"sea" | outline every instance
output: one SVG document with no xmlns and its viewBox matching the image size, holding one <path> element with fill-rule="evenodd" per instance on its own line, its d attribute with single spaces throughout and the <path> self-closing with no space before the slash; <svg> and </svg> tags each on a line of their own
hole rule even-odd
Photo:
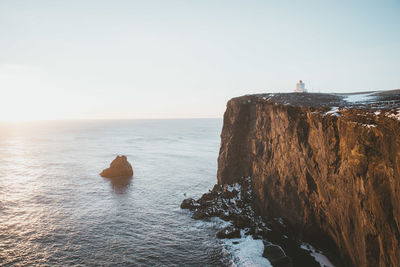
<svg viewBox="0 0 400 267">
<path fill-rule="evenodd" d="M 266 258 L 261 257 L 263 250 L 262 241 L 246 237 L 232 240 L 216 239 L 216 232 L 227 224 L 217 219 L 206 222 L 192 219 L 190 211 L 180 209 L 181 200 L 189 197 L 198 198 L 216 183 L 217 163 L 222 125 L 222 119 L 173 119 L 167 120 L 105 120 L 49 121 L 0 124 L 0 266 L 225 266 L 271 266 Z M 134 176 L 130 179 L 113 179 L 103 178 L 98 174 L 108 166 L 117 155 L 126 155 L 134 170 Z"/>
</svg>

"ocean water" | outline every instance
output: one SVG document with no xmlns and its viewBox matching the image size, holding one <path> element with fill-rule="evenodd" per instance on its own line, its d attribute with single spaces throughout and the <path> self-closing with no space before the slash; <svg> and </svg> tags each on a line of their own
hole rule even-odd
<svg viewBox="0 0 400 267">
<path fill-rule="evenodd" d="M 222 240 L 218 240 L 214 235 L 220 226 L 218 221 L 207 223 L 191 219 L 189 211 L 180 209 L 181 200 L 188 197 L 199 197 L 216 183 L 217 161 L 222 123 L 221 119 L 197 119 L 193 120 L 147 120 L 42 122 L 0 125 L 0 265 L 94 265 L 98 266 L 121 265 L 152 266 L 202 266 L 233 265 L 235 261 Z M 134 169 L 134 178 L 108 180 L 98 175 L 118 154 L 127 156 Z"/>
</svg>

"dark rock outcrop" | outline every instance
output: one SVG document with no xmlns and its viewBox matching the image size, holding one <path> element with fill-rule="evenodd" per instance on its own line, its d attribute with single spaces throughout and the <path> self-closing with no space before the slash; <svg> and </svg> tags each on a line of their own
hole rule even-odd
<svg viewBox="0 0 400 267">
<path fill-rule="evenodd" d="M 185 209 L 194 210 L 200 206 L 200 204 L 192 198 L 188 198 L 188 199 L 183 200 L 183 202 L 182 202 L 180 207 L 183 209 Z"/>
<path fill-rule="evenodd" d="M 288 267 L 292 266 L 291 260 L 285 253 L 280 246 L 279 246 L 272 244 L 266 244 L 264 248 L 263 256 L 269 259 L 270 263 L 275 267 Z M 318 266 L 320 264 L 314 263 Z M 308 267 L 312 267 L 309 264 Z"/>
<path fill-rule="evenodd" d="M 237 228 L 232 226 L 228 226 L 218 232 L 216 236 L 221 239 L 226 238 L 237 238 L 241 237 L 240 229 Z"/>
<path fill-rule="evenodd" d="M 301 248 L 302 243 L 296 237 L 293 233 L 293 229 L 287 221 L 277 218 L 273 218 L 264 220 L 259 216 L 254 213 L 254 200 L 252 192 L 251 178 L 242 178 L 238 183 L 230 185 L 215 185 L 213 189 L 209 192 L 204 194 L 200 199 L 196 200 L 190 198 L 182 201 L 181 208 L 193 211 L 192 219 L 208 220 L 213 217 L 217 217 L 225 221 L 230 222 L 230 225 L 222 229 L 216 234 L 217 238 L 236 238 L 241 237 L 241 229 L 245 235 L 250 235 L 255 239 L 262 239 L 266 242 L 264 256 L 272 263 L 274 267 L 288 267 L 319 266 L 309 252 Z M 280 253 L 277 253 L 279 248 Z M 268 247 L 273 246 L 273 248 Z"/>
<path fill-rule="evenodd" d="M 124 156 L 117 156 L 111 163 L 109 168 L 103 170 L 100 174 L 100 176 L 109 178 L 126 177 L 132 177 L 133 175 L 133 170 L 131 165 L 128 161 L 126 156 L 122 155 Z"/>
<path fill-rule="evenodd" d="M 282 217 L 291 225 L 295 236 L 321 248 L 336 246 L 345 265 L 352 266 L 400 266 L 400 116 L 399 91 L 392 91 L 375 95 L 380 98 L 375 101 L 351 103 L 346 101 L 343 96 L 318 94 L 287 94 L 243 96 L 229 101 L 225 112 L 218 163 L 218 182 L 220 186 L 241 182 L 242 177 L 251 177 L 253 191 L 255 212 L 265 218 Z"/>
</svg>

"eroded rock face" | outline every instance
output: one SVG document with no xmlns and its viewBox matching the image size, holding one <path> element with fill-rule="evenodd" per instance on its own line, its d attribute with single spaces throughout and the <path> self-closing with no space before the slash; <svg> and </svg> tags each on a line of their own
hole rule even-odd
<svg viewBox="0 0 400 267">
<path fill-rule="evenodd" d="M 111 178 L 124 177 L 132 177 L 133 175 L 133 170 L 131 165 L 128 161 L 126 156 L 122 155 L 124 156 L 117 156 L 111 163 L 109 168 L 103 170 L 100 174 L 103 177 Z"/>
<path fill-rule="evenodd" d="M 350 266 L 400 266 L 400 135 L 399 106 L 392 101 L 389 110 L 376 104 L 372 109 L 360 103 L 352 107 L 347 107 L 334 95 L 322 104 L 313 103 L 312 94 L 302 94 L 298 97 L 311 97 L 307 105 L 295 105 L 297 95 L 291 95 L 290 103 L 285 103 L 284 97 L 277 101 L 262 95 L 246 96 L 232 99 L 228 102 L 221 137 L 221 145 L 218 163 L 218 183 L 222 185 L 240 182 L 241 177 L 252 177 L 255 211 L 265 217 L 282 217 L 295 227 L 298 236 L 323 247 L 327 240 L 332 240 L 337 247 L 344 262 Z M 332 111 L 330 102 L 340 108 Z"/>
</svg>

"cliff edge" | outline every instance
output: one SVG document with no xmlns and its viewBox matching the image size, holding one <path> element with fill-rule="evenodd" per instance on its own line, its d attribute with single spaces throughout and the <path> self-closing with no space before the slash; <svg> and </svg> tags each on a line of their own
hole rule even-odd
<svg viewBox="0 0 400 267">
<path fill-rule="evenodd" d="M 249 95 L 231 99 L 227 105 L 221 137 L 221 144 L 218 162 L 218 185 L 238 183 L 245 177 L 251 177 L 255 209 L 262 216 L 268 218 L 276 217 L 284 218 L 297 229 L 297 235 L 321 246 L 329 240 L 338 248 L 342 261 L 351 266 L 400 266 L 400 90 L 378 92 L 369 92 L 357 94 L 320 94 L 306 93 Z"/>
</svg>

